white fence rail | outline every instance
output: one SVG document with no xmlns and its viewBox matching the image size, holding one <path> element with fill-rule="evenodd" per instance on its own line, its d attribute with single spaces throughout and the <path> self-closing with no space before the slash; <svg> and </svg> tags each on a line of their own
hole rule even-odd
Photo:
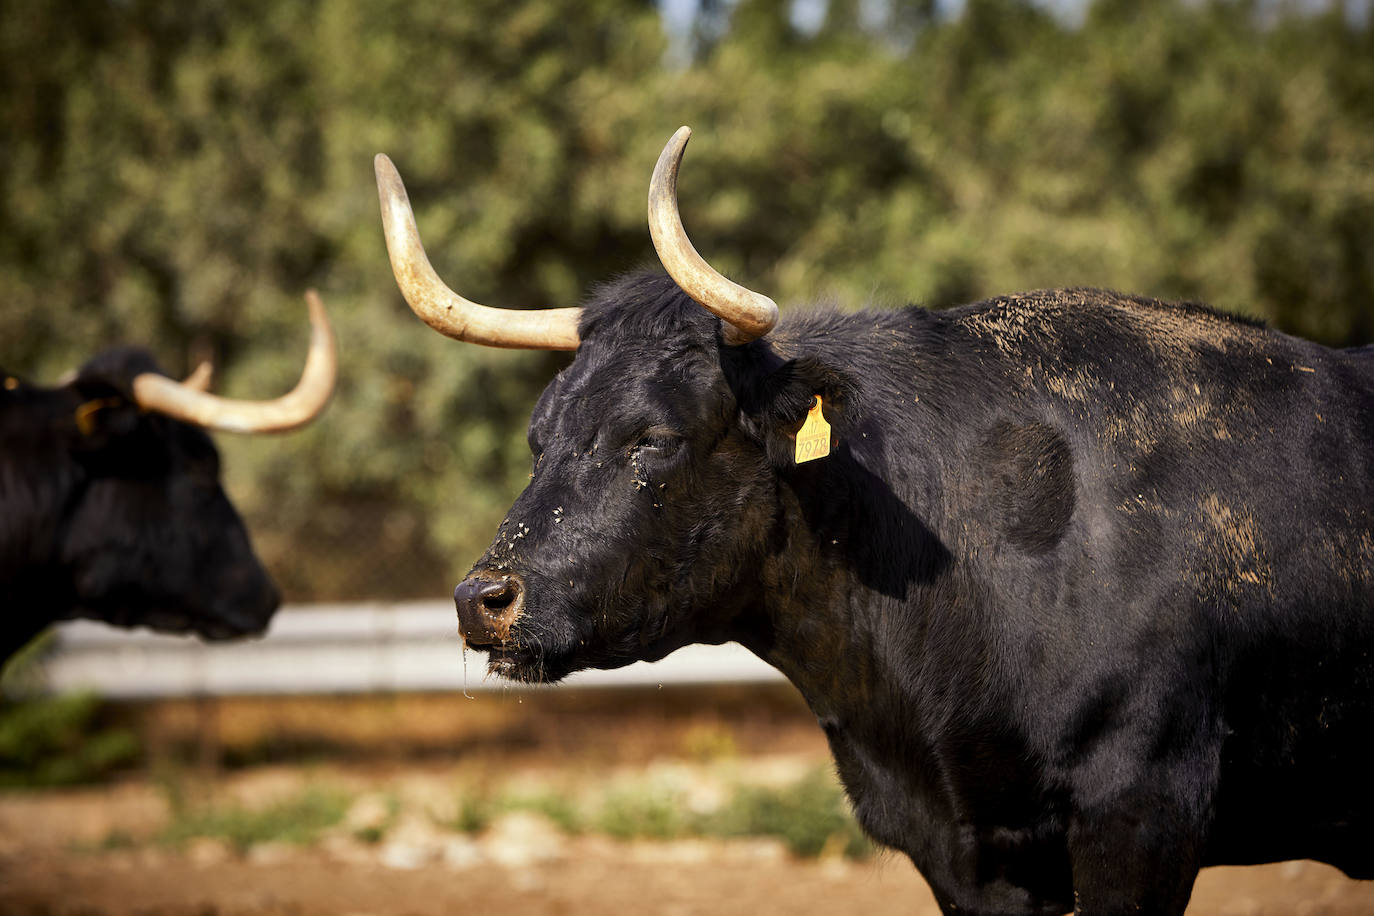
<svg viewBox="0 0 1374 916">
<path fill-rule="evenodd" d="M 121 630 L 85 620 L 59 625 L 54 653 L 43 664 L 42 679 L 48 690 L 90 689 L 113 699 L 148 699 L 185 696 L 357 693 L 403 691 L 511 689 L 511 682 L 486 678 L 486 655 L 473 651 L 463 654 L 452 603 L 442 601 L 286 606 L 276 614 L 264 638 L 230 643 L 204 643 L 194 638 Z M 562 683 L 566 686 L 633 687 L 674 684 L 737 683 L 781 680 L 780 673 L 737 644 L 718 646 L 689 646 L 654 664 L 640 663 L 616 670 L 579 672 Z"/>
</svg>

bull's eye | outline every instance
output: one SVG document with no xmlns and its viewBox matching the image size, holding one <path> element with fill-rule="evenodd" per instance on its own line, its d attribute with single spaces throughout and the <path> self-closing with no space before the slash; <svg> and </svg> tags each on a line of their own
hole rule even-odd
<svg viewBox="0 0 1374 916">
<path fill-rule="evenodd" d="M 674 432 L 660 428 L 652 428 L 640 436 L 631 449 L 632 454 L 648 457 L 653 456 L 665 456 L 671 454 L 677 450 L 683 441 L 682 437 Z"/>
</svg>

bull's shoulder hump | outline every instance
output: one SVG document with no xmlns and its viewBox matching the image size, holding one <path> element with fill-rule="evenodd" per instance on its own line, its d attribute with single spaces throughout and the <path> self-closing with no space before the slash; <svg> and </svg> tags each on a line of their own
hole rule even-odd
<svg viewBox="0 0 1374 916">
<path fill-rule="evenodd" d="M 1081 287 L 1032 291 L 1001 296 L 950 311 L 950 318 L 963 328 L 996 344 L 1002 350 L 1064 339 L 1104 334 L 1136 336 L 1153 349 L 1185 347 L 1240 338 L 1259 340 L 1271 334 L 1263 322 L 1193 302 L 1173 302 L 1093 288 Z"/>
</svg>

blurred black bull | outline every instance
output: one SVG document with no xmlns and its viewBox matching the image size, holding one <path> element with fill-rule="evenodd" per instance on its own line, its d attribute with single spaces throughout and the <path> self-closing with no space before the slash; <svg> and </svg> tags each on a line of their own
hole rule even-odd
<svg viewBox="0 0 1374 916">
<path fill-rule="evenodd" d="M 554 681 L 575 670 L 658 658 L 687 643 L 737 640 L 783 671 L 803 693 L 824 728 L 860 823 L 875 838 L 908 854 L 949 914 L 1183 913 L 1199 866 L 1313 857 L 1361 878 L 1374 876 L 1374 353 L 1333 350 L 1206 309 L 1084 288 L 1007 296 L 942 312 L 793 312 L 777 326 L 774 303 L 721 277 L 695 254 L 676 214 L 676 180 L 686 129 L 663 150 L 650 191 L 650 230 L 670 278 L 636 273 L 601 289 L 580 309 L 504 313 L 468 303 L 442 285 L 423 254 L 403 187 L 388 159 L 377 157 L 384 223 L 395 275 L 415 312 L 446 335 L 498 346 L 576 349 L 576 359 L 542 393 L 530 423 L 533 477 L 455 597 L 466 642 L 489 652 L 492 671 L 522 681 Z M 820 436 L 829 456 L 797 463 L 796 435 L 817 399 L 833 430 Z"/>
<path fill-rule="evenodd" d="M 83 366 L 70 381 L 53 388 L 37 387 L 4 373 L 0 403 L 0 663 L 51 622 L 88 616 L 120 626 L 144 626 L 167 632 L 193 632 L 212 640 L 262 632 L 279 604 L 277 589 L 253 552 L 245 527 L 220 486 L 218 452 L 202 428 L 244 432 L 287 431 L 310 421 L 323 409 L 332 391 L 337 367 L 333 336 L 322 305 L 313 293 L 307 295 L 312 326 L 310 350 L 300 382 L 291 393 L 269 402 L 233 401 L 208 394 L 208 365 L 182 383 L 167 378 L 145 350 L 120 347 L 103 352 Z"/>
</svg>

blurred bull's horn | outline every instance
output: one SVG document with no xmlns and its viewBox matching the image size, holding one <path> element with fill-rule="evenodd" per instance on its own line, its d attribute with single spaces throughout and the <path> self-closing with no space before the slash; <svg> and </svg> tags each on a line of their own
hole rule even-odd
<svg viewBox="0 0 1374 916">
<path fill-rule="evenodd" d="M 192 373 L 182 380 L 181 385 L 202 392 L 208 392 L 213 378 L 214 369 L 212 362 L 206 360 L 199 363 Z"/>
<path fill-rule="evenodd" d="M 315 291 L 309 290 L 306 296 L 312 330 L 309 351 L 300 380 L 291 392 L 271 401 L 250 401 L 229 399 L 210 394 L 198 387 L 199 383 L 209 384 L 208 373 L 202 374 L 203 364 L 183 383 L 155 373 L 140 374 L 133 381 L 134 398 L 142 408 L 210 429 L 243 433 L 280 432 L 303 426 L 319 414 L 332 394 L 337 370 L 337 360 L 334 336 L 321 301 Z"/>
<path fill-rule="evenodd" d="M 433 269 L 423 248 L 405 188 L 395 167 L 386 155 L 378 154 L 374 161 L 384 232 L 392 269 L 403 296 L 416 314 L 434 329 L 451 338 L 496 347 L 523 349 L 575 350 L 579 345 L 578 324 L 580 309 L 571 307 L 540 310 L 522 310 L 487 307 L 467 300 L 446 286 Z"/>
<path fill-rule="evenodd" d="M 685 126 L 678 129 L 660 154 L 652 176 L 648 200 L 649 227 L 654 246 L 666 271 L 687 295 L 724 320 L 723 334 L 726 344 L 739 345 L 767 334 L 776 324 L 778 313 L 776 304 L 769 298 L 737 284 L 717 272 L 698 254 L 685 232 L 677 205 L 677 178 L 682 156 L 691 134 L 690 128 Z"/>
</svg>

